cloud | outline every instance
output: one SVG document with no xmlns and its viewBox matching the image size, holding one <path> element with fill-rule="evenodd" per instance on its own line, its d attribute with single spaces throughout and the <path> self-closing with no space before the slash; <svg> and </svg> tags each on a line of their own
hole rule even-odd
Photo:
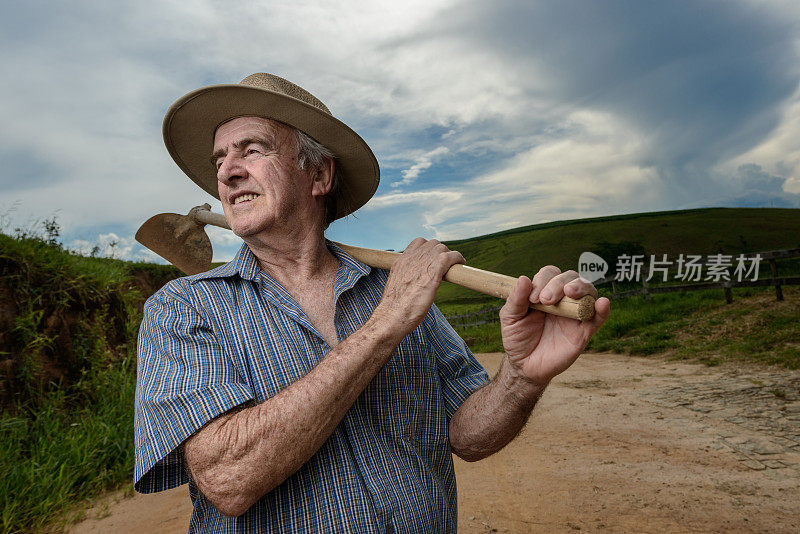
<svg viewBox="0 0 800 534">
<path fill-rule="evenodd" d="M 455 202 L 459 201 L 463 197 L 462 193 L 451 191 L 418 191 L 420 192 L 390 194 L 373 197 L 363 209 L 366 211 L 371 211 L 393 206 L 408 204 L 435 204 Z"/>
<path fill-rule="evenodd" d="M 274 72 L 306 87 L 367 140 L 381 163 L 383 179 L 377 195 L 362 211 L 367 225 L 350 225 L 353 239 L 402 240 L 422 230 L 441 236 L 463 237 L 545 220 L 653 209 L 672 209 L 724 202 L 794 203 L 800 177 L 800 120 L 797 3 L 788 0 L 709 2 L 632 3 L 623 1 L 535 3 L 518 0 L 447 0 L 396 2 L 246 2 L 235 9 L 210 0 L 116 2 L 107 4 L 78 0 L 69 4 L 30 2 L 9 5 L 0 24 L 1 68 L 11 74 L 0 88 L 2 188 L 5 203 L 19 201 L 12 225 L 29 212 L 40 218 L 57 214 L 68 240 L 110 233 L 129 240 L 139 225 L 156 212 L 181 212 L 210 199 L 179 171 L 163 148 L 160 130 L 164 112 L 175 99 L 200 85 L 233 82 L 255 71 Z M 220 254 L 231 254 L 237 245 L 225 232 L 209 231 Z"/>
<path fill-rule="evenodd" d="M 742 182 L 731 178 L 745 160 L 721 173 L 720 167 L 761 142 L 786 121 L 786 105 L 798 85 L 797 31 L 782 15 L 785 6 L 742 2 L 708 3 L 706 16 L 700 16 L 686 2 L 641 6 L 620 2 L 587 5 L 570 2 L 549 5 L 504 1 L 495 3 L 463 2 L 445 9 L 406 39 L 396 40 L 398 57 L 415 56 L 400 63 L 425 73 L 429 64 L 440 70 L 458 64 L 442 97 L 424 83 L 437 78 L 430 71 L 422 82 L 411 76 L 401 87 L 388 113 L 400 102 L 402 121 L 418 115 L 401 105 L 413 95 L 425 95 L 427 101 L 414 103 L 412 108 L 425 111 L 429 122 L 443 125 L 429 140 L 446 138 L 451 153 L 448 162 L 459 181 L 445 181 L 411 172 L 415 186 L 445 188 L 462 194 L 460 203 L 444 216 L 432 210 L 424 216 L 438 236 L 455 238 L 507 228 L 509 219 L 523 225 L 548 220 L 655 209 L 675 209 L 730 202 L 760 202 L 775 205 L 775 198 L 762 195 L 744 196 Z M 800 130 L 787 128 L 773 152 L 783 156 L 783 166 L 794 168 Z M 495 163 L 477 170 L 456 160 L 480 152 L 483 159 Z M 404 184 L 410 168 L 391 185 Z M 432 62 L 434 47 L 443 60 Z M 783 187 L 795 184 L 789 175 Z"/>
<path fill-rule="evenodd" d="M 587 110 L 572 112 L 563 125 L 562 134 L 518 154 L 497 170 L 468 180 L 451 189 L 382 196 L 370 201 L 366 208 L 375 209 L 402 202 L 415 204 L 438 239 L 456 239 L 488 233 L 511 227 L 567 218 L 576 218 L 621 212 L 633 202 L 655 209 L 661 209 L 662 196 L 657 187 L 658 173 L 647 161 L 648 142 L 628 124 L 610 115 Z"/>
<path fill-rule="evenodd" d="M 243 241 L 230 230 L 209 225 L 205 226 L 205 227 L 206 234 L 207 233 L 212 244 L 224 246 L 240 246 Z"/>
<path fill-rule="evenodd" d="M 34 211 L 45 216 L 57 211 L 65 232 L 83 233 L 97 226 L 122 223 L 130 227 L 141 221 L 147 207 L 180 199 L 190 188 L 179 181 L 163 180 L 176 173 L 160 142 L 160 106 L 154 104 L 179 91 L 165 71 L 159 71 L 158 60 L 139 55 L 135 49 L 147 32 L 142 13 L 137 12 L 135 5 L 100 6 L 77 2 L 70 6 L 57 4 L 42 6 L 32 2 L 18 5 L 4 13 L 3 47 L 10 52 L 0 58 L 3 71 L 18 73 L 7 79 L 0 89 L 0 114 L 5 126 L 0 134 L 4 163 L 3 187 L 9 197 L 19 201 L 24 211 Z M 150 26 L 157 34 L 158 23 Z"/>
<path fill-rule="evenodd" d="M 360 212 L 360 217 L 367 219 L 377 217 L 387 222 L 374 226 L 380 230 L 385 225 L 389 228 L 398 225 L 393 222 L 399 220 L 408 221 L 401 226 L 407 232 L 391 237 L 394 248 L 401 248 L 416 236 L 438 237 L 437 226 L 462 210 L 465 195 L 463 191 L 442 190 L 429 190 L 404 193 L 394 193 L 375 196 Z M 380 245 L 374 245 L 383 248 L 390 246 L 387 242 L 386 231 L 380 238 Z M 370 224 L 365 221 L 361 225 Z"/>
<path fill-rule="evenodd" d="M 429 168 L 433 165 L 434 160 L 449 153 L 449 149 L 444 146 L 439 146 L 433 150 L 421 155 L 415 159 L 415 163 L 408 169 L 401 171 L 403 179 L 392 183 L 393 187 L 405 186 L 410 185 L 417 179 L 421 172 Z"/>
<path fill-rule="evenodd" d="M 560 106 L 592 107 L 619 115 L 657 134 L 663 158 L 700 157 L 697 140 L 714 157 L 745 146 L 774 127 L 780 102 L 794 91 L 797 79 L 795 26 L 777 10 L 745 2 L 709 2 L 700 16 L 693 1 L 648 4 L 619 1 L 587 4 L 573 1 L 546 4 L 517 1 L 503 1 L 491 3 L 469 2 L 446 14 L 443 32 L 468 36 L 474 45 L 518 67 L 515 88 L 524 100 L 548 100 Z"/>
<path fill-rule="evenodd" d="M 784 185 L 784 191 L 794 194 L 800 194 L 800 179 L 792 177 L 785 180 Z"/>
<path fill-rule="evenodd" d="M 131 261 L 143 261 L 159 263 L 165 263 L 165 261 L 156 254 L 148 249 L 142 246 L 133 239 L 122 237 L 112 232 L 102 234 L 98 234 L 95 240 L 79 239 L 74 239 L 65 245 L 65 248 L 85 256 L 107 257 L 112 258 Z"/>
<path fill-rule="evenodd" d="M 794 181 L 788 178 L 774 175 L 767 172 L 758 164 L 746 164 L 739 167 L 732 176 L 728 175 L 721 176 L 716 179 L 722 184 L 726 195 L 718 200 L 719 205 L 732 205 L 746 207 L 800 208 L 800 191 L 795 192 L 791 190 L 794 185 Z"/>
<path fill-rule="evenodd" d="M 757 163 L 772 173 L 787 178 L 790 184 L 800 176 L 800 86 L 791 99 L 783 104 L 783 109 L 778 126 L 762 141 L 743 153 L 733 158 L 722 166 L 722 171 L 732 172 L 744 165 L 752 163 Z"/>
</svg>

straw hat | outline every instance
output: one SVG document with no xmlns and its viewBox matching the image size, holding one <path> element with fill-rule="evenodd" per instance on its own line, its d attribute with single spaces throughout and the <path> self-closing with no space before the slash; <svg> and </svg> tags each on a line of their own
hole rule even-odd
<svg viewBox="0 0 800 534">
<path fill-rule="evenodd" d="M 336 157 L 342 173 L 336 218 L 340 218 L 354 211 L 366 203 L 376 191 L 379 181 L 379 168 L 376 158 L 364 140 L 345 124 L 333 116 L 325 105 L 306 90 L 280 77 L 265 73 L 256 73 L 245 78 L 238 84 L 211 85 L 192 91 L 176 101 L 167 112 L 163 124 L 163 135 L 167 149 L 179 167 L 196 183 L 215 198 L 219 198 L 216 171 L 210 160 L 213 149 L 214 134 L 218 126 L 231 119 L 244 116 L 257 116 L 276 120 L 299 129 L 331 150 Z"/>
</svg>

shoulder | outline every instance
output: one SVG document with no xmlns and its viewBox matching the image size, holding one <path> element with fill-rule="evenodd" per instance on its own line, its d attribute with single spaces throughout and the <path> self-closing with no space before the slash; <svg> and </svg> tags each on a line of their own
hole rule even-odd
<svg viewBox="0 0 800 534">
<path fill-rule="evenodd" d="M 149 310 L 171 303 L 184 303 L 189 304 L 191 301 L 191 293 L 188 279 L 192 277 L 181 277 L 169 281 L 165 284 L 148 298 L 146 300 L 144 304 L 144 311 L 146 316 Z"/>
<path fill-rule="evenodd" d="M 225 269 L 228 265 L 223 265 L 210 271 L 189 276 L 180 277 L 169 281 L 165 284 L 145 301 L 143 310 L 145 317 L 156 310 L 166 308 L 170 309 L 203 308 L 210 300 L 209 296 L 219 291 L 219 288 L 231 285 L 231 281 Z"/>
</svg>

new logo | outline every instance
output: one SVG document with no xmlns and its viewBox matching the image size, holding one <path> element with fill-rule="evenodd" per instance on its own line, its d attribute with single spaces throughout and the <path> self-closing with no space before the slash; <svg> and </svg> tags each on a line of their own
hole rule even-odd
<svg viewBox="0 0 800 534">
<path fill-rule="evenodd" d="M 605 277 L 605 275 L 608 271 L 608 264 L 603 258 L 591 252 L 583 252 L 579 258 L 579 267 L 578 272 L 580 277 L 590 283 L 592 283 Z"/>
</svg>

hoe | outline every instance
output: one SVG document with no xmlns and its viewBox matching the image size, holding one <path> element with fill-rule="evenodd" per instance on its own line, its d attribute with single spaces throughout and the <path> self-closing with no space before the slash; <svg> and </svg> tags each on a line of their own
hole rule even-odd
<svg viewBox="0 0 800 534">
<path fill-rule="evenodd" d="M 223 215 L 211 212 L 209 203 L 191 209 L 187 215 L 168 213 L 155 215 L 145 222 L 136 233 L 136 240 L 168 261 L 185 273 L 190 275 L 206 271 L 212 266 L 212 245 L 204 229 L 205 224 L 230 229 Z M 492 296 L 506 299 L 516 283 L 516 278 L 458 264 L 450 268 L 443 280 Z M 587 295 L 578 300 L 565 297 L 555 305 L 533 304 L 532 308 L 556 315 L 586 321 L 593 318 L 595 298 Z M 370 249 L 335 243 L 358 261 L 376 268 L 389 269 L 400 253 Z"/>
</svg>

